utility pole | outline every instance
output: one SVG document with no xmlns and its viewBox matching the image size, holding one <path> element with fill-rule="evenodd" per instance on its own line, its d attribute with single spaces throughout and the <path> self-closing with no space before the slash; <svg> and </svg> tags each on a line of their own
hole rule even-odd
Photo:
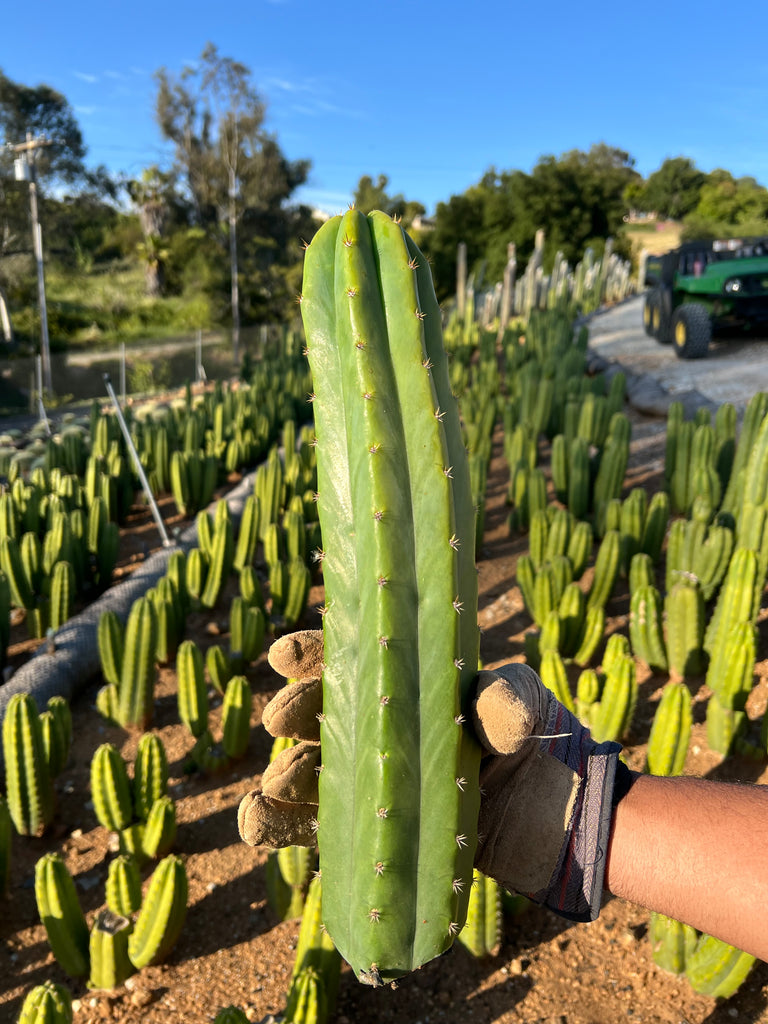
<svg viewBox="0 0 768 1024">
<path fill-rule="evenodd" d="M 10 150 L 18 154 L 15 164 L 15 179 L 29 181 L 31 215 L 33 239 L 33 250 L 36 262 L 41 330 L 41 353 L 43 384 L 46 391 L 53 392 L 45 290 L 42 233 L 39 222 L 36 177 L 36 156 L 38 150 L 53 144 L 43 136 L 33 139 L 31 133 L 27 132 L 25 142 L 9 146 Z"/>
</svg>

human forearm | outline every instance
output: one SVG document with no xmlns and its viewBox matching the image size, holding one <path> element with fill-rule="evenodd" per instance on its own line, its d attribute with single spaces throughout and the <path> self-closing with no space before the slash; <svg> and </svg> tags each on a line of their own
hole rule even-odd
<svg viewBox="0 0 768 1024">
<path fill-rule="evenodd" d="M 768 960 L 768 923 L 764 914 L 768 903 L 768 787 L 732 785 L 687 778 L 661 778 L 639 775 L 627 795 L 621 800 L 615 812 L 606 875 L 606 886 L 613 894 L 692 925 L 762 959 Z"/>
</svg>

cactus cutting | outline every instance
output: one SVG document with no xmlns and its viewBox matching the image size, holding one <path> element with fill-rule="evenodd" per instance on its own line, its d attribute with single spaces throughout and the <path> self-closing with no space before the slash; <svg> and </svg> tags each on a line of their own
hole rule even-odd
<svg viewBox="0 0 768 1024">
<path fill-rule="evenodd" d="M 464 923 L 476 840 L 479 750 L 464 726 L 465 702 L 478 660 L 477 587 L 473 555 L 475 526 L 467 460 L 443 352 L 439 310 L 425 259 L 398 225 L 380 212 L 366 216 L 353 210 L 324 224 L 307 250 L 301 303 L 314 384 L 319 513 L 324 543 L 323 568 L 326 591 L 324 692 L 318 830 L 325 924 L 337 947 L 361 980 L 376 984 L 405 974 L 448 948 Z"/>
</svg>

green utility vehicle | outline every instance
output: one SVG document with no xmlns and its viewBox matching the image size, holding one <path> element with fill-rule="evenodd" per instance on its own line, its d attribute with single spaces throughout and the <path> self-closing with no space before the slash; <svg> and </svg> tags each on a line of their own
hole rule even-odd
<svg viewBox="0 0 768 1024">
<path fill-rule="evenodd" d="M 768 329 L 768 237 L 759 237 L 685 243 L 661 256 L 650 258 L 646 266 L 646 284 L 650 286 L 645 296 L 643 322 L 646 333 L 664 344 L 672 343 L 678 357 L 686 359 L 702 358 L 706 355 L 713 332 L 750 328 L 764 323 Z"/>
</svg>

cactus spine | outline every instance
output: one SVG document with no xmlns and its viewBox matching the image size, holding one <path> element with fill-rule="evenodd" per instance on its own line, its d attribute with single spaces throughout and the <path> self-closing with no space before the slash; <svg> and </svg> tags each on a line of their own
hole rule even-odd
<svg viewBox="0 0 768 1024">
<path fill-rule="evenodd" d="M 410 971 L 447 948 L 463 924 L 472 874 L 478 806 L 478 750 L 463 728 L 464 703 L 478 663 L 477 584 L 474 562 L 474 515 L 466 454 L 448 377 L 440 329 L 440 315 L 426 262 L 402 229 L 383 214 L 352 211 L 322 226 L 306 253 L 302 310 L 315 389 L 319 510 L 325 548 L 323 567 L 326 589 L 323 748 L 318 832 L 324 891 L 323 916 L 332 939 L 360 977 L 376 984 Z"/>
<path fill-rule="evenodd" d="M 61 856 L 55 853 L 44 854 L 37 862 L 35 870 L 35 894 L 38 912 L 46 931 L 53 954 L 65 972 L 74 977 L 85 975 L 88 970 L 88 947 L 89 941 L 87 924 L 77 896 L 73 880 Z"/>
</svg>

